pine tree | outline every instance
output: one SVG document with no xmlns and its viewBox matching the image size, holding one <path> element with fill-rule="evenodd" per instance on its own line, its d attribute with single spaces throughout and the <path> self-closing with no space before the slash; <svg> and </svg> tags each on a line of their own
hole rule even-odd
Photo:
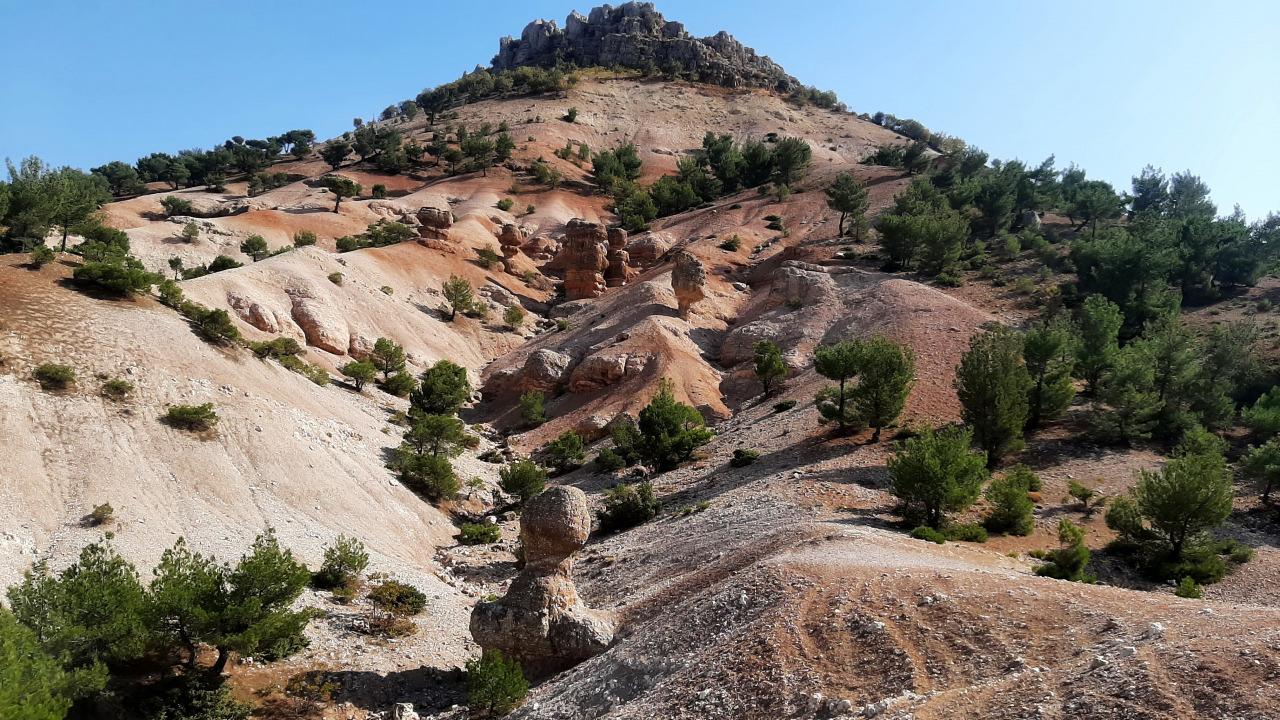
<svg viewBox="0 0 1280 720">
<path fill-rule="evenodd" d="M 987 453 L 988 466 L 993 468 L 1004 454 L 1020 447 L 1022 432 L 1028 416 L 1028 392 L 1033 384 L 1022 358 L 1023 342 L 1019 334 L 1005 327 L 996 327 L 974 337 L 957 370 L 955 385 L 963 410 L 963 419 L 972 427 L 976 441 Z"/>
<path fill-rule="evenodd" d="M 970 506 L 977 498 L 988 475 L 984 453 L 971 450 L 972 434 L 968 429 L 953 426 L 939 430 L 927 429 L 897 445 L 888 462 L 893 494 L 903 502 L 905 516 L 911 523 L 918 519 L 934 529 L 941 528 L 947 512 L 960 511 Z"/>
<path fill-rule="evenodd" d="M 1073 328 L 1061 321 L 1040 323 L 1027 332 L 1023 339 L 1023 355 L 1032 384 L 1028 392 L 1028 409 L 1027 428 L 1036 428 L 1045 420 L 1056 419 L 1069 406 L 1075 392 L 1071 376 L 1075 357 L 1075 339 Z"/>
<path fill-rule="evenodd" d="M 466 312 L 474 309 L 475 301 L 473 290 L 469 282 L 463 278 L 451 275 L 442 288 L 442 293 L 450 307 L 449 321 L 454 321 L 459 311 Z"/>
<path fill-rule="evenodd" d="M 850 399 L 859 421 L 875 429 L 871 441 L 878 441 L 883 428 L 894 422 L 902 411 L 915 378 L 914 354 L 910 348 L 877 335 L 867 340 L 859 342 L 858 357 L 858 383 L 850 393 Z"/>
<path fill-rule="evenodd" d="M 658 392 L 649 403 L 639 414 L 637 425 L 638 433 L 635 450 L 644 461 L 661 472 L 674 469 L 690 458 L 695 450 L 711 440 L 712 434 L 705 426 L 705 420 L 695 408 L 676 400 L 671 382 L 665 379 L 660 383 Z"/>
<path fill-rule="evenodd" d="M 376 340 L 368 360 L 382 373 L 384 382 L 394 373 L 404 369 L 406 365 L 405 353 L 402 346 L 387 338 L 381 337 Z"/>
<path fill-rule="evenodd" d="M 849 406 L 848 384 L 858 373 L 860 360 L 859 345 L 853 341 L 844 341 L 820 347 L 815 351 L 814 361 L 815 369 L 821 376 L 837 381 L 837 387 L 828 387 L 819 392 L 816 401 L 819 412 L 824 421 L 835 421 L 842 430 L 858 423 L 858 417 L 853 408 Z"/>
<path fill-rule="evenodd" d="M 780 348 L 770 340 L 763 340 L 756 343 L 754 347 L 754 371 L 762 385 L 765 396 L 769 395 L 773 389 L 774 383 L 785 378 L 788 371 Z"/>
<path fill-rule="evenodd" d="M 838 235 L 843 238 L 848 230 L 852 230 L 856 241 L 860 241 L 862 232 L 866 225 L 865 213 L 869 206 L 867 192 L 864 185 L 858 182 L 851 174 L 843 173 L 837 177 L 833 183 L 825 189 L 828 207 L 840 214 L 838 229 Z M 853 220 L 847 229 L 846 220 Z"/>
<path fill-rule="evenodd" d="M 1087 382 L 1087 392 L 1091 395 L 1095 393 L 1100 378 L 1110 368 L 1118 349 L 1118 334 L 1123 321 L 1123 316 L 1119 307 L 1101 295 L 1088 295 L 1081 308 L 1079 318 L 1080 338 L 1076 360 L 1078 375 Z"/>
</svg>

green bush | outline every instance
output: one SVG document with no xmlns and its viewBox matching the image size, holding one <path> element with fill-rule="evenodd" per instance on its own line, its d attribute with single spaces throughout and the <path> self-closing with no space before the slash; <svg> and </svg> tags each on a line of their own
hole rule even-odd
<svg viewBox="0 0 1280 720">
<path fill-rule="evenodd" d="M 186 199 L 170 195 L 161 199 L 161 204 L 167 216 L 188 216 L 193 214 L 194 209 L 192 203 Z"/>
<path fill-rule="evenodd" d="M 575 107 L 570 107 L 567 111 L 563 118 L 566 122 L 573 123 L 575 122 L 578 115 L 578 109 Z"/>
<path fill-rule="evenodd" d="M 739 468 L 748 466 L 752 464 L 758 459 L 760 454 L 758 451 L 750 449 L 735 449 L 729 463 L 731 467 Z"/>
<path fill-rule="evenodd" d="M 737 235 L 735 235 L 730 238 L 720 243 L 719 248 L 726 251 L 735 252 L 739 250 L 741 246 L 741 238 Z"/>
<path fill-rule="evenodd" d="M 1200 585 L 1190 576 L 1182 578 L 1175 591 L 1176 597 L 1191 599 L 1201 599 L 1203 595 Z"/>
<path fill-rule="evenodd" d="M 295 247 L 303 247 L 317 244 L 317 237 L 315 233 L 309 230 L 300 230 L 293 236 L 293 240 Z"/>
<path fill-rule="evenodd" d="M 614 472 L 626 466 L 626 460 L 612 448 L 605 448 L 598 453 L 594 461 L 597 471 L 603 473 Z"/>
<path fill-rule="evenodd" d="M 395 467 L 403 484 L 422 495 L 432 502 L 454 499 L 462 487 L 447 456 L 425 454 L 409 454 L 399 457 Z"/>
<path fill-rule="evenodd" d="M 484 523 L 463 523 L 457 537 L 460 543 L 466 545 L 491 544 L 496 542 L 500 539 L 501 533 L 500 529 L 496 524 Z"/>
<path fill-rule="evenodd" d="M 527 427 L 535 427 L 545 422 L 546 418 L 544 404 L 545 396 L 541 391 L 531 390 L 520 395 L 518 407 L 521 419 Z"/>
<path fill-rule="evenodd" d="M 600 527 L 603 532 L 616 532 L 636 526 L 656 516 L 658 508 L 658 504 L 652 485 L 648 480 L 636 484 L 622 483 L 606 491 L 604 498 L 604 509 L 600 516 Z"/>
<path fill-rule="evenodd" d="M 514 200 L 510 198 L 503 198 L 496 203 L 497 209 L 504 211 L 510 211 L 514 205 Z"/>
<path fill-rule="evenodd" d="M 946 525 L 943 532 L 947 540 L 982 543 L 986 542 L 988 538 L 987 532 L 980 524 L 964 523 L 955 523 Z"/>
<path fill-rule="evenodd" d="M 489 269 L 502 260 L 502 256 L 496 251 L 492 245 L 487 246 L 476 250 L 477 260 L 482 267 Z"/>
<path fill-rule="evenodd" d="M 672 383 L 664 378 L 659 385 L 659 391 L 639 415 L 637 426 L 639 437 L 634 449 L 645 462 L 653 466 L 660 472 L 674 469 L 692 457 L 693 451 L 711 440 L 712 432 L 706 428 L 704 419 L 696 409 L 675 399 Z"/>
<path fill-rule="evenodd" d="M 991 482 L 986 491 L 986 497 L 991 507 L 983 522 L 984 527 L 991 532 L 1024 536 L 1030 534 L 1034 527 L 1033 511 L 1034 504 L 1028 495 L 1026 480 L 1018 474 L 1011 472 Z"/>
<path fill-rule="evenodd" d="M 942 532 L 929 527 L 924 524 L 913 529 L 910 533 L 910 537 L 931 542 L 938 544 L 944 544 L 946 541 L 946 537 Z"/>
<path fill-rule="evenodd" d="M 312 576 L 312 584 L 319 589 L 332 589 L 348 585 L 354 581 L 368 566 L 369 556 L 362 542 L 355 538 L 339 535 L 332 545 L 325 547 L 321 568 Z"/>
<path fill-rule="evenodd" d="M 191 431 L 205 431 L 214 427 L 219 419 L 210 402 L 198 405 L 170 405 L 161 420 L 176 428 Z"/>
<path fill-rule="evenodd" d="M 33 267 L 39 268 L 51 262 L 56 258 L 56 254 L 54 250 L 48 246 L 42 244 L 33 248 L 30 254 L 29 264 Z"/>
<path fill-rule="evenodd" d="M 339 286 L 343 285 L 344 279 L 344 274 L 336 271 L 331 273 L 327 276 L 328 280 L 334 284 Z"/>
<path fill-rule="evenodd" d="M 43 390 L 63 390 L 75 383 L 75 370 L 69 366 L 53 363 L 45 363 L 36 367 L 32 374 L 33 377 Z"/>
<path fill-rule="evenodd" d="M 503 467 L 499 472 L 501 489 L 507 494 L 517 497 L 521 503 L 541 493 L 545 488 L 547 471 L 529 459 L 518 459 Z"/>
<path fill-rule="evenodd" d="M 101 395 L 105 398 L 118 401 L 126 399 L 134 390 L 133 384 L 122 379 L 115 378 L 104 381 L 100 390 Z"/>
<path fill-rule="evenodd" d="M 485 650 L 480 658 L 469 660 L 466 664 L 468 695 L 468 704 L 473 711 L 484 712 L 494 716 L 505 715 L 517 707 L 527 695 L 529 687 L 519 663 L 515 659 L 507 660 L 499 650 Z"/>
<path fill-rule="evenodd" d="M 558 472 L 565 472 L 581 465 L 585 457 L 585 445 L 580 435 L 573 431 L 566 431 L 546 446 L 543 451 L 549 466 Z"/>
<path fill-rule="evenodd" d="M 393 580 L 386 580 L 373 587 L 368 594 L 368 599 L 379 608 L 400 616 L 411 616 L 419 613 L 426 607 L 426 597 L 424 593 L 409 585 Z"/>
<path fill-rule="evenodd" d="M 104 503 L 94 507 L 88 516 L 89 524 L 93 526 L 100 526 L 111 522 L 114 518 L 114 507 L 109 503 Z"/>
<path fill-rule="evenodd" d="M 411 375 L 406 372 L 401 371 L 390 375 L 382 384 L 382 389 L 389 394 L 399 397 L 407 397 L 417 388 L 417 382 Z"/>
<path fill-rule="evenodd" d="M 781 413 L 787 411 L 796 407 L 798 401 L 792 400 L 786 400 L 774 404 L 773 409 L 775 413 Z"/>
<path fill-rule="evenodd" d="M 1084 529 L 1063 518 L 1059 523 L 1058 532 L 1059 540 L 1063 547 L 1051 550 L 1043 555 L 1047 562 L 1035 569 L 1035 574 L 1057 579 L 1090 583 L 1094 582 L 1094 576 L 1086 571 L 1091 554 L 1084 542 Z"/>
</svg>

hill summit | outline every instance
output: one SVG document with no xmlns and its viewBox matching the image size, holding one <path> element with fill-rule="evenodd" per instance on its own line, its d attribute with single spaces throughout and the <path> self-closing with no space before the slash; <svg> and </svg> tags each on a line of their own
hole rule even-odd
<svg viewBox="0 0 1280 720">
<path fill-rule="evenodd" d="M 697 38 L 690 35 L 681 23 L 667 20 L 649 2 L 628 2 L 616 7 L 607 4 L 594 8 L 586 17 L 574 10 L 568 15 L 563 30 L 552 20 L 537 19 L 525 26 L 519 39 L 507 37 L 501 39 L 499 51 L 492 61 L 493 71 L 508 70 L 523 66 L 550 67 L 565 61 L 580 66 L 620 67 L 685 74 L 704 82 L 730 87 L 763 87 L 788 93 L 801 87 L 801 83 L 766 56 L 759 55 L 722 30 L 711 37 Z"/>
</svg>

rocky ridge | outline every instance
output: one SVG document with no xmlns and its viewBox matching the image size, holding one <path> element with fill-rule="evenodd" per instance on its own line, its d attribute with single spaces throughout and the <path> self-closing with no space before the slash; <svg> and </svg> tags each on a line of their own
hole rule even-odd
<svg viewBox="0 0 1280 720">
<path fill-rule="evenodd" d="M 587 17 L 575 11 L 569 14 L 562 30 L 554 20 L 536 20 L 526 25 L 519 38 L 501 38 L 499 51 L 492 61 L 492 70 L 510 70 L 523 66 L 551 67 L 561 62 L 570 62 L 582 67 L 622 67 L 645 70 L 676 71 L 692 75 L 699 81 L 729 87 L 763 87 L 789 93 L 802 85 L 768 57 L 759 55 L 723 31 L 704 39 L 691 36 L 680 22 L 667 20 L 648 2 L 628 2 L 616 7 L 607 4 L 592 9 Z"/>
</svg>

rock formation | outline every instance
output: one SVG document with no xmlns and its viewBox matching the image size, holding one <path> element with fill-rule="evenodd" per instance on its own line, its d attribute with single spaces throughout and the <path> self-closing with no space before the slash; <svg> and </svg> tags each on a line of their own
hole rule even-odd
<svg viewBox="0 0 1280 720">
<path fill-rule="evenodd" d="M 604 651 L 613 640 L 617 620 L 612 613 L 588 609 L 578 596 L 572 577 L 573 555 L 584 546 L 591 529 L 591 512 L 585 493 L 574 487 L 554 486 L 527 502 L 521 518 L 521 539 L 526 566 L 514 580 L 506 595 L 497 601 L 477 603 L 471 615 L 470 628 L 473 638 L 484 649 L 495 649 L 518 660 L 528 677 L 539 678 L 563 670 Z"/>
<path fill-rule="evenodd" d="M 627 248 L 630 261 L 641 266 L 647 266 L 654 263 L 671 248 L 671 242 L 665 236 L 653 233 L 648 233 L 631 239 Z"/>
<path fill-rule="evenodd" d="M 625 285 L 630 279 L 632 273 L 628 265 L 629 261 L 629 254 L 625 249 L 627 242 L 627 232 L 620 228 L 610 228 L 607 233 L 608 239 L 607 266 L 604 276 L 607 287 L 616 287 Z"/>
<path fill-rule="evenodd" d="M 526 239 L 526 233 L 522 228 L 512 223 L 504 223 L 501 228 L 498 237 L 503 257 L 503 266 L 505 271 L 512 274 L 516 272 L 514 264 L 514 259 L 519 253 Z"/>
<path fill-rule="evenodd" d="M 566 225 L 565 240 L 556 261 L 564 271 L 564 289 L 567 300 L 573 300 L 598 297 L 606 288 L 602 272 L 608 267 L 606 245 L 609 237 L 604 226 L 575 218 Z"/>
<path fill-rule="evenodd" d="M 672 287 L 676 296 L 679 313 L 682 318 L 687 318 L 690 306 L 705 298 L 704 288 L 706 281 L 706 271 L 701 262 L 694 256 L 687 252 L 682 252 L 677 255 L 672 274 Z"/>
<path fill-rule="evenodd" d="M 430 207 L 421 207 L 416 214 L 419 223 L 418 231 L 421 238 L 443 240 L 448 239 L 448 231 L 454 221 L 453 212 Z"/>
<path fill-rule="evenodd" d="M 625 67 L 649 71 L 680 72 L 703 82 L 730 87 L 765 87 L 787 92 L 800 88 L 801 84 L 770 59 L 743 45 L 723 31 L 711 37 L 695 38 L 686 31 L 681 23 L 667 20 L 648 2 L 628 2 L 616 7 L 605 5 L 595 8 L 585 17 L 575 11 L 569 15 L 562 30 L 554 21 L 535 20 L 525 27 L 519 39 L 504 37 L 491 65 L 494 70 L 510 70 L 520 66 L 554 67 L 561 60 L 582 66 Z"/>
</svg>

